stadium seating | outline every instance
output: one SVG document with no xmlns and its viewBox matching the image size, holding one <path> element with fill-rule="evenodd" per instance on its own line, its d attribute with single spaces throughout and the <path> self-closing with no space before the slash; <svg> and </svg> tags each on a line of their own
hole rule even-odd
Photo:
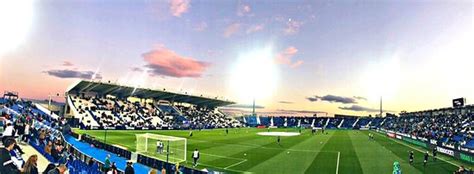
<svg viewBox="0 0 474 174">
<path fill-rule="evenodd" d="M 473 139 L 474 130 L 471 129 L 474 125 L 473 118 L 474 118 L 474 114 L 458 114 L 445 113 L 441 114 L 432 116 L 424 114 L 407 114 L 403 116 L 391 119 L 387 119 L 385 124 L 382 125 L 383 128 L 390 130 L 407 134 L 418 137 L 435 140 L 443 143 L 443 145 L 451 146 L 455 147 L 458 146 L 462 146 L 467 147 L 468 143 Z"/>
<path fill-rule="evenodd" d="M 195 106 L 175 106 L 168 104 L 160 103 L 156 104 L 137 101 L 133 102 L 126 99 L 119 99 L 111 97 L 100 98 L 89 96 L 76 96 L 70 95 L 69 98 L 71 101 L 71 108 L 76 109 L 75 117 L 80 118 L 84 128 L 91 129 L 142 129 L 184 129 L 193 128 L 197 129 L 206 128 L 213 128 L 236 127 L 241 126 L 241 122 L 231 118 L 227 117 L 223 114 L 211 108 L 199 108 Z"/>
</svg>

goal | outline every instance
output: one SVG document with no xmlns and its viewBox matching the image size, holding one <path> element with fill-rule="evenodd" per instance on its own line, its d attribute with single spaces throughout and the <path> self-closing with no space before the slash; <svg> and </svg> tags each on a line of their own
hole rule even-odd
<svg viewBox="0 0 474 174">
<path fill-rule="evenodd" d="M 157 159 L 171 163 L 178 163 L 186 161 L 187 142 L 186 138 L 177 137 L 161 135 L 157 134 L 146 133 L 144 134 L 136 134 L 136 151 L 137 153 L 152 157 L 156 157 Z"/>
</svg>

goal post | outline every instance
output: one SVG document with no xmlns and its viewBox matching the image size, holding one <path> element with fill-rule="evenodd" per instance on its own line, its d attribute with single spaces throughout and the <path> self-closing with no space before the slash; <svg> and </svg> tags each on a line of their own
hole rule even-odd
<svg viewBox="0 0 474 174">
<path fill-rule="evenodd" d="M 157 159 L 171 163 L 178 163 L 186 161 L 187 143 L 187 138 L 169 136 L 149 133 L 144 134 L 136 134 L 136 151 L 137 153 L 152 157 L 156 157 Z"/>
</svg>

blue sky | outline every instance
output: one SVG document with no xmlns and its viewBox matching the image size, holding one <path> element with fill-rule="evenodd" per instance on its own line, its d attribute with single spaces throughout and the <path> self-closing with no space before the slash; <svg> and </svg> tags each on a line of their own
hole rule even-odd
<svg viewBox="0 0 474 174">
<path fill-rule="evenodd" d="M 424 109 L 447 106 L 453 97 L 474 97 L 469 90 L 474 87 L 473 83 L 457 78 L 445 79 L 455 71 L 460 71 L 460 76 L 474 72 L 468 68 L 472 63 L 472 51 L 466 45 L 472 42 L 472 1 L 250 1 L 180 0 L 138 1 L 35 1 L 32 26 L 24 42 L 15 49 L 3 54 L 0 61 L 2 90 L 16 90 L 30 97 L 40 98 L 66 89 L 68 85 L 78 79 L 68 73 L 59 77 L 50 71 L 67 73 L 71 71 L 82 73 L 93 72 L 99 74 L 102 80 L 149 87 L 163 87 L 211 96 L 221 96 L 242 104 L 252 103 L 247 99 L 241 99 L 242 93 L 231 90 L 233 68 L 241 55 L 252 50 L 270 47 L 278 71 L 270 95 L 257 99 L 267 109 L 291 109 L 327 111 L 331 113 L 370 114 L 371 109 L 378 107 L 378 96 L 385 95 L 387 109 L 394 111 Z M 335 101 L 311 101 L 307 98 L 329 95 L 347 97 L 362 96 L 367 99 L 354 103 L 342 103 Z M 343 110 L 353 105 L 368 108 L 361 111 Z M 32 85 L 38 84 L 39 78 L 47 83 L 30 90 Z M 266 80 L 257 80 L 254 85 L 265 86 Z M 457 83 L 460 88 L 444 84 Z M 26 80 L 16 79 L 20 75 Z M 290 101 L 285 104 L 278 101 Z M 274 79 L 265 77 L 260 79 Z"/>
</svg>

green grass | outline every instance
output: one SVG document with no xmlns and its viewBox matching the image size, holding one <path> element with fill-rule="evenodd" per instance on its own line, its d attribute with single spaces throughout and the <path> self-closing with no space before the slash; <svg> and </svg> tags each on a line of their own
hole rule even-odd
<svg viewBox="0 0 474 174">
<path fill-rule="evenodd" d="M 188 152 L 186 165 L 190 167 L 191 158 L 190 153 L 196 148 L 200 150 L 201 156 L 198 167 L 200 169 L 205 168 L 232 173 L 304 173 L 333 174 L 337 171 L 341 174 L 357 174 L 361 173 L 376 174 L 392 173 L 393 161 L 399 161 L 403 172 L 411 174 L 421 173 L 438 174 L 451 173 L 457 169 L 457 165 L 472 166 L 442 155 L 440 160 L 430 161 L 426 167 L 423 166 L 423 155 L 420 151 L 426 150 L 386 137 L 375 132 L 375 141 L 368 141 L 368 131 L 342 130 L 331 130 L 323 136 L 320 132 L 316 135 L 311 135 L 311 130 L 303 130 L 302 135 L 291 137 L 281 137 L 281 145 L 276 144 L 276 137 L 258 135 L 255 133 L 267 131 L 266 129 L 247 128 L 231 129 L 227 136 L 223 129 L 195 131 L 193 137 L 189 137 L 189 131 L 171 130 L 138 131 L 130 130 L 122 131 L 109 130 L 107 134 L 107 143 L 123 146 L 134 152 L 136 144 L 134 134 L 148 133 L 184 137 L 188 139 Z M 74 130 L 81 134 L 86 133 L 102 141 L 104 137 L 104 131 L 92 130 Z M 408 164 L 408 152 L 412 149 L 415 153 L 415 161 L 413 165 Z M 296 132 L 296 129 L 271 129 L 272 132 L 279 131 Z"/>
</svg>

